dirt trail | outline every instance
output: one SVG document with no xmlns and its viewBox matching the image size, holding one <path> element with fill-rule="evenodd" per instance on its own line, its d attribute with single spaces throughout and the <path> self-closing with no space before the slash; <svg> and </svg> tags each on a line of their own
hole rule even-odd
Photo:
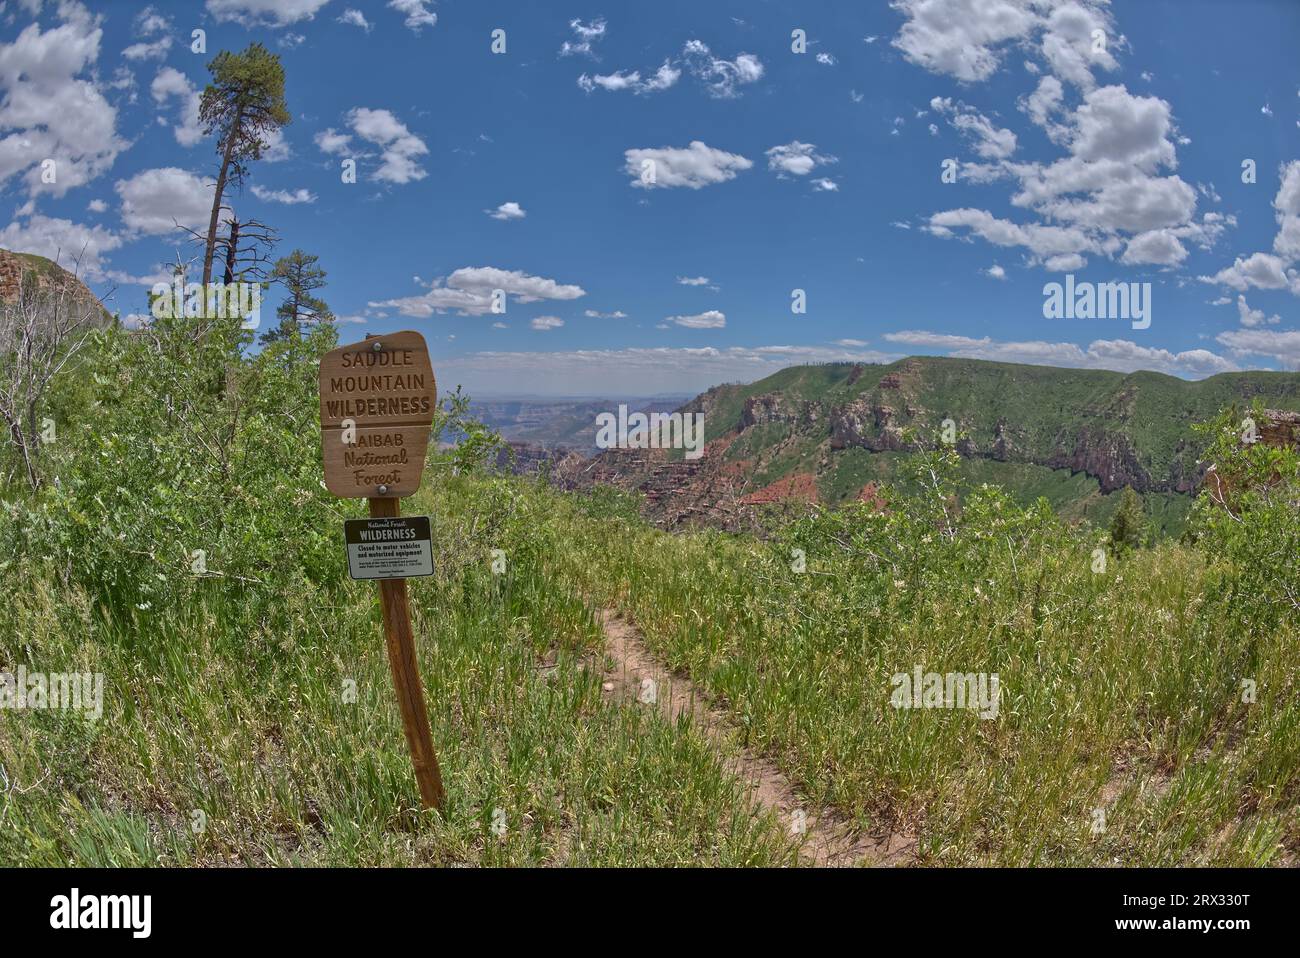
<svg viewBox="0 0 1300 958">
<path fill-rule="evenodd" d="M 670 672 L 648 649 L 639 630 L 613 610 L 605 609 L 599 615 L 606 638 L 606 652 L 615 664 L 604 672 L 604 691 L 609 698 L 654 703 L 667 718 L 675 720 L 684 713 L 724 752 L 728 769 L 750 785 L 751 797 L 761 811 L 774 810 L 779 821 L 793 833 L 799 816 L 804 819 L 804 837 L 799 854 L 806 863 L 818 866 L 895 865 L 907 861 L 914 853 L 915 841 L 895 834 L 882 838 L 857 833 L 847 819 L 831 809 L 813 807 L 774 763 L 742 747 L 733 747 L 735 726 L 687 676 Z"/>
</svg>

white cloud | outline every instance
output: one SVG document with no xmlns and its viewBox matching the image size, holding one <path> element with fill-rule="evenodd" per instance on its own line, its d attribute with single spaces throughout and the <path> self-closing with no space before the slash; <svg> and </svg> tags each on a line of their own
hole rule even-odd
<svg viewBox="0 0 1300 958">
<path fill-rule="evenodd" d="M 205 228 L 210 216 L 213 197 L 213 185 L 188 171 L 173 167 L 146 169 L 128 179 L 116 181 L 115 189 L 121 200 L 121 213 L 124 224 L 132 231 L 149 235 L 169 235 L 177 232 L 177 226 L 198 230 Z"/>
<path fill-rule="evenodd" d="M 337 22 L 357 27 L 369 34 L 373 26 L 366 18 L 362 12 L 353 8 L 348 8 L 337 18 Z"/>
<path fill-rule="evenodd" d="M 1144 232 L 1135 236 L 1129 241 L 1121 258 L 1121 262 L 1129 265 L 1150 264 L 1174 266 L 1182 262 L 1187 255 L 1187 251 L 1173 231 L 1167 229 Z"/>
<path fill-rule="evenodd" d="M 558 317 L 550 316 L 540 316 L 531 320 L 530 325 L 532 329 L 540 331 L 547 331 L 557 328 L 564 326 L 564 321 Z"/>
<path fill-rule="evenodd" d="M 592 309 L 584 310 L 584 315 L 589 318 L 608 319 L 622 319 L 627 318 L 627 314 L 619 310 L 611 312 L 602 312 Z"/>
<path fill-rule="evenodd" d="M 286 205 L 307 204 L 315 202 L 318 197 L 306 188 L 300 188 L 291 192 L 284 190 L 269 190 L 255 183 L 251 190 L 254 196 L 263 201 Z"/>
<path fill-rule="evenodd" d="M 892 6 L 908 18 L 892 43 L 910 61 L 932 72 L 950 75 L 965 82 L 982 81 L 991 76 L 1000 65 L 1000 47 L 1011 41 L 1018 41 L 1028 36 L 1040 20 L 1024 3 L 1013 0 L 895 0 Z"/>
<path fill-rule="evenodd" d="M 1163 349 L 1142 346 L 1126 340 L 1094 340 L 1085 349 L 1073 343 L 1041 341 L 997 341 L 988 337 L 976 338 L 918 330 L 904 330 L 885 334 L 883 338 L 889 342 L 941 351 L 950 356 L 1040 365 L 1108 369 L 1124 372 L 1151 370 L 1189 378 L 1197 378 L 1237 369 L 1236 364 L 1208 350 L 1196 349 L 1176 353 Z"/>
<path fill-rule="evenodd" d="M 1276 255 L 1263 252 L 1256 252 L 1247 257 L 1237 257 L 1232 266 L 1226 267 L 1212 276 L 1200 276 L 1201 281 L 1227 286 L 1242 292 L 1250 288 L 1271 289 L 1287 288 L 1300 297 L 1300 271 L 1292 266 L 1300 257 L 1300 160 L 1295 160 L 1283 165 L 1280 170 L 1280 185 L 1272 203 L 1278 228 L 1273 245 Z"/>
<path fill-rule="evenodd" d="M 997 160 L 1007 159 L 1016 151 L 1017 137 L 1011 130 L 994 126 L 989 119 L 964 103 L 954 103 L 950 98 L 934 97 L 930 102 L 931 109 L 948 118 L 948 122 L 961 133 L 973 140 L 976 153 L 983 158 Z"/>
<path fill-rule="evenodd" d="M 153 41 L 141 41 L 126 47 L 121 54 L 128 60 L 163 59 L 172 46 L 173 40 L 170 35 L 164 35 Z"/>
<path fill-rule="evenodd" d="M 1281 184 L 1273 202 L 1279 229 L 1274 241 L 1274 249 L 1277 254 L 1290 260 L 1300 259 L 1300 160 L 1294 160 L 1282 167 L 1280 176 Z"/>
<path fill-rule="evenodd" d="M 158 12 L 153 6 L 147 6 L 136 15 L 135 26 L 137 34 L 141 36 L 148 37 L 168 31 L 172 29 L 171 21 L 166 17 Z"/>
<path fill-rule="evenodd" d="M 701 276 L 695 277 L 679 277 L 675 280 L 679 285 L 692 286 L 696 287 L 709 285 L 710 281 L 708 277 Z"/>
<path fill-rule="evenodd" d="M 437 15 L 427 9 L 429 0 L 389 0 L 388 7 L 397 11 L 406 17 L 404 24 L 407 28 L 418 34 L 426 27 L 434 27 L 437 22 Z"/>
<path fill-rule="evenodd" d="M 687 67 L 693 75 L 706 84 L 712 96 L 725 99 L 740 96 L 737 87 L 757 82 L 764 75 L 764 68 L 758 57 L 748 53 L 742 53 L 730 61 L 713 56 L 708 46 L 700 40 L 690 40 L 685 45 L 683 53 Z"/>
<path fill-rule="evenodd" d="M 1082 263 L 1084 254 L 1117 258 L 1125 264 L 1177 266 L 1186 258 L 1188 241 L 1208 250 L 1236 219 L 1212 212 L 1195 219 L 1197 191 L 1176 175 L 1159 175 L 1160 168 L 1176 166 L 1173 124 L 1169 104 L 1159 98 L 1134 96 L 1122 87 L 1104 87 L 1086 92 L 1078 109 L 1059 123 L 1050 118 L 1058 89 L 1040 82 L 1038 91 L 1020 107 L 1049 126 L 1049 133 L 1069 154 L 1051 163 L 1017 163 L 995 155 L 1011 144 L 992 145 L 982 124 L 969 126 L 992 163 L 961 165 L 959 178 L 981 184 L 1009 178 L 1019 181 L 1019 190 L 1011 197 L 1013 205 L 1037 213 L 1044 222 L 1020 224 L 998 219 L 985 211 L 951 210 L 931 217 L 931 232 L 949 237 L 954 226 L 965 226 L 996 245 L 1022 245 L 1032 250 L 1034 263 Z M 971 115 L 941 97 L 931 104 L 939 112 L 957 116 Z"/>
<path fill-rule="evenodd" d="M 88 212 L 101 213 L 106 212 L 108 207 L 106 202 L 101 199 L 97 198 L 91 200 L 87 205 Z"/>
<path fill-rule="evenodd" d="M 309 20 L 330 0 L 206 0 L 206 8 L 219 22 L 234 21 L 247 27 L 262 26 L 282 27 L 305 19 Z"/>
<path fill-rule="evenodd" d="M 1276 325 L 1280 323 L 1280 317 L 1276 315 L 1269 317 L 1262 310 L 1250 308 L 1244 295 L 1238 295 L 1237 304 L 1240 324 L 1244 327 L 1251 328 L 1268 325 Z"/>
<path fill-rule="evenodd" d="M 777 172 L 779 177 L 794 176 L 804 176 L 812 172 L 817 166 L 836 163 L 837 157 L 815 153 L 815 145 L 795 140 L 787 144 L 775 146 L 765 151 L 768 158 L 768 169 Z"/>
<path fill-rule="evenodd" d="M 1031 47 L 1035 37 L 1040 38 L 1037 51 L 1053 73 L 1085 90 L 1093 86 L 1093 67 L 1112 71 L 1119 66 L 1109 49 L 1120 44 L 1103 0 L 911 0 L 894 0 L 892 7 L 908 18 L 891 44 L 903 52 L 905 58 L 931 72 L 953 76 L 963 82 L 985 81 L 1000 68 L 1004 52 L 1013 47 Z M 1094 42 L 1093 31 L 1100 29 L 1105 37 L 1100 47 Z M 1025 65 L 1032 74 L 1040 69 L 1028 60 Z"/>
<path fill-rule="evenodd" d="M 699 329 L 724 328 L 726 324 L 725 314 L 717 310 L 709 310 L 698 314 L 665 317 L 667 321 L 686 328 Z"/>
<path fill-rule="evenodd" d="M 1204 281 L 1227 286 L 1239 291 L 1244 291 L 1251 287 L 1263 289 L 1285 289 L 1289 284 L 1284 261 L 1280 257 L 1258 251 L 1246 258 L 1237 257 L 1232 266 L 1226 267 L 1213 276 L 1200 278 Z"/>
<path fill-rule="evenodd" d="M 358 107 L 349 112 L 347 119 L 354 133 L 361 138 L 381 147 L 381 163 L 373 175 L 376 180 L 398 184 L 404 184 L 425 178 L 427 173 L 418 163 L 416 158 L 429 152 L 425 142 L 413 133 L 389 110 Z M 337 139 L 326 141 L 337 147 Z M 319 136 L 316 143 L 325 149 Z"/>
<path fill-rule="evenodd" d="M 987 275 L 995 279 L 1002 280 L 1006 279 L 1006 270 L 996 263 L 984 271 Z"/>
<path fill-rule="evenodd" d="M 509 201 L 501 204 L 493 210 L 484 210 L 491 218 L 504 221 L 508 220 L 525 218 L 526 212 L 517 202 Z"/>
<path fill-rule="evenodd" d="M 0 185 L 22 173 L 30 196 L 46 193 L 61 198 L 69 189 L 89 183 L 108 170 L 127 144 L 116 133 L 116 111 L 101 94 L 93 78 L 102 34 L 100 19 L 78 3 L 64 2 L 57 9 L 62 23 L 43 31 L 39 23 L 30 23 L 9 42 L 0 42 L 0 130 L 8 133 L 0 138 Z M 55 182 L 43 183 L 44 161 L 54 161 Z"/>
<path fill-rule="evenodd" d="M 584 55 L 594 57 L 593 45 L 603 39 L 606 31 L 606 21 L 602 18 L 597 18 L 585 24 L 579 19 L 575 18 L 568 24 L 577 37 L 576 41 L 564 41 L 558 55 L 563 56 Z"/>
<path fill-rule="evenodd" d="M 56 261 L 66 269 L 78 272 L 85 280 L 98 281 L 105 277 L 103 255 L 123 245 L 123 237 L 100 225 L 90 226 L 59 218 L 53 218 L 37 214 L 27 218 L 25 222 L 13 221 L 0 231 L 0 248 L 20 252 L 34 253 Z"/>
<path fill-rule="evenodd" d="M 403 316 L 423 318 L 453 310 L 463 315 L 486 315 L 492 312 L 493 291 L 499 289 L 519 303 L 528 303 L 543 300 L 568 301 L 586 294 L 580 286 L 560 284 L 553 280 L 526 274 L 520 271 L 508 271 L 490 267 L 466 267 L 455 271 L 443 281 L 436 279 L 428 284 L 428 290 L 420 295 L 368 302 L 370 308 L 394 308 Z"/>
<path fill-rule="evenodd" d="M 1229 330 L 1219 334 L 1216 339 L 1220 344 L 1228 347 L 1237 356 L 1263 356 L 1271 358 L 1287 369 L 1300 371 L 1300 331 L 1293 330 L 1283 331 L 1255 329 Z"/>
<path fill-rule="evenodd" d="M 314 135 L 314 142 L 322 152 L 333 155 L 339 155 L 348 151 L 351 147 L 351 135 L 339 132 L 331 127 Z"/>
<path fill-rule="evenodd" d="M 621 70 L 612 74 L 588 76 L 585 72 L 578 77 L 577 84 L 589 94 L 597 87 L 610 92 L 629 90 L 638 95 L 663 91 L 675 85 L 681 75 L 681 70 L 673 66 L 670 61 L 666 60 L 648 79 L 643 80 L 639 71 L 626 72 Z"/>
<path fill-rule="evenodd" d="M 815 58 L 816 62 L 822 65 L 831 66 L 836 65 L 838 61 L 836 59 L 832 54 L 826 53 L 818 53 Z"/>
<path fill-rule="evenodd" d="M 169 66 L 164 66 L 158 72 L 151 84 L 151 96 L 158 106 L 165 106 L 172 97 L 179 99 L 179 124 L 173 127 L 174 138 L 181 146 L 193 146 L 202 140 L 203 134 L 199 118 L 201 92 L 179 71 Z"/>
<path fill-rule="evenodd" d="M 834 192 L 839 190 L 839 185 L 833 180 L 824 177 L 815 179 L 812 182 L 814 192 Z"/>
<path fill-rule="evenodd" d="M 753 165 L 751 160 L 739 155 L 712 148 L 697 139 L 686 148 L 663 147 L 659 148 L 631 149 L 625 151 L 625 170 L 632 179 L 632 186 L 644 189 L 684 187 L 695 189 L 733 179 L 738 172 L 750 169 Z"/>
</svg>

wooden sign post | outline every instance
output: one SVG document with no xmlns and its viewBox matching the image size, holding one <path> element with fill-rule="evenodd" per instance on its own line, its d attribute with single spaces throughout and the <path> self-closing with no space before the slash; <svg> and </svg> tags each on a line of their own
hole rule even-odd
<svg viewBox="0 0 1300 958">
<path fill-rule="evenodd" d="M 374 527 L 369 533 L 382 553 L 384 539 L 409 536 L 413 530 L 393 528 L 400 513 L 400 498 L 418 490 L 436 403 L 436 385 L 425 342 L 418 332 L 404 331 L 375 337 L 328 352 L 320 362 L 319 381 L 322 454 L 326 487 L 337 496 L 368 499 L 371 521 L 358 521 Z M 398 540 L 386 563 L 371 558 L 368 572 L 360 575 L 349 567 L 355 578 L 379 578 L 379 589 L 390 668 L 423 806 L 443 811 L 444 795 L 418 668 Z"/>
</svg>

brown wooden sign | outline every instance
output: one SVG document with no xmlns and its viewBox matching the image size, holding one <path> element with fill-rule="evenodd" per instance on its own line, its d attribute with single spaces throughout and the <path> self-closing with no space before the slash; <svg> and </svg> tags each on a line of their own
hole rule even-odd
<svg viewBox="0 0 1300 958">
<path fill-rule="evenodd" d="M 388 498 L 409 496 L 419 489 L 436 402 L 436 384 L 424 338 L 415 330 L 380 335 L 331 351 L 320 360 L 319 382 L 322 453 L 326 487 L 336 496 L 352 498 Z"/>
<path fill-rule="evenodd" d="M 371 522 L 386 529 L 401 524 L 399 497 L 411 495 L 419 488 L 436 402 L 436 386 L 424 338 L 415 331 L 379 335 L 332 351 L 321 358 L 319 374 L 320 411 L 324 473 L 327 489 L 341 497 L 369 499 Z M 405 578 L 368 574 L 363 577 L 379 579 L 379 593 L 391 672 L 423 807 L 443 811 L 444 794 L 417 662 Z M 423 519 L 422 531 L 428 541 L 428 518 Z M 420 568 L 412 574 L 427 574 Z"/>
</svg>

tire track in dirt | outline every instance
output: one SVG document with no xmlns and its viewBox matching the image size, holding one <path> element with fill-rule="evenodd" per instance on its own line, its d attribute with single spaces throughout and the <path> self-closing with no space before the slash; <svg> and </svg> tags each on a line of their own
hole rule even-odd
<svg viewBox="0 0 1300 958">
<path fill-rule="evenodd" d="M 640 631 L 613 609 L 605 608 L 598 615 L 606 641 L 606 654 L 614 666 L 604 669 L 603 686 L 605 696 L 616 701 L 652 702 L 668 720 L 676 720 L 685 713 L 723 755 L 724 766 L 749 786 L 751 799 L 759 811 L 773 810 L 784 827 L 792 828 L 800 812 L 804 818 L 804 836 L 799 848 L 800 859 L 808 865 L 838 867 L 863 865 L 888 866 L 904 864 L 915 856 L 915 840 L 893 833 L 883 837 L 859 833 L 845 816 L 831 808 L 819 808 L 808 802 L 775 763 L 735 743 L 735 726 L 723 710 L 711 703 L 707 695 L 687 676 L 669 671 L 649 650 Z"/>
</svg>

